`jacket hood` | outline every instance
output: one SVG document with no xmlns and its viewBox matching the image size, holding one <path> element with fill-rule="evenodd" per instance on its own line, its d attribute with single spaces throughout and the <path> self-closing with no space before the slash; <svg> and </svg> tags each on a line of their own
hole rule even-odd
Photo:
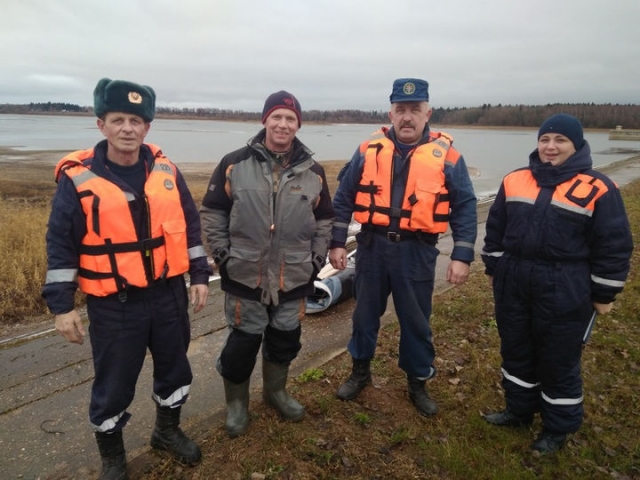
<svg viewBox="0 0 640 480">
<path fill-rule="evenodd" d="M 585 141 L 582 147 L 566 160 L 564 163 L 557 167 L 547 163 L 543 163 L 540 159 L 539 154 L 537 149 L 532 152 L 529 157 L 529 166 L 535 179 L 539 187 L 554 187 L 572 178 L 579 173 L 592 169 L 593 164 L 589 144 Z"/>
</svg>

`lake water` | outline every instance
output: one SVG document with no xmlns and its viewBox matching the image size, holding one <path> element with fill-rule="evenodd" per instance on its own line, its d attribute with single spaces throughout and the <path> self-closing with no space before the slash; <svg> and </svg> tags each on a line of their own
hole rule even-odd
<svg viewBox="0 0 640 480">
<path fill-rule="evenodd" d="M 256 122 L 227 122 L 203 120 L 172 120 L 158 119 L 153 122 L 147 141 L 160 145 L 167 156 L 176 163 L 189 162 L 217 163 L 223 155 L 244 145 L 262 126 Z M 479 175 L 473 178 L 474 187 L 478 196 L 482 198 L 495 192 L 503 176 L 511 170 L 527 164 L 529 154 L 536 146 L 536 129 L 524 130 L 497 130 L 489 129 L 445 128 L 454 138 L 454 145 L 463 155 L 468 166 L 478 170 Z M 9 146 L 24 150 L 58 150 L 71 151 L 90 147 L 103 137 L 97 129 L 94 117 L 15 115 L 0 114 L 0 146 Z M 350 124 L 313 125 L 304 124 L 297 136 L 315 152 L 314 158 L 319 161 L 349 159 L 361 141 L 365 140 L 379 126 L 373 125 Z M 609 141 L 607 132 L 586 132 L 585 136 L 591 146 L 595 166 L 602 166 L 640 153 L 640 141 Z M 438 125 L 432 125 L 433 130 L 439 130 Z"/>
</svg>

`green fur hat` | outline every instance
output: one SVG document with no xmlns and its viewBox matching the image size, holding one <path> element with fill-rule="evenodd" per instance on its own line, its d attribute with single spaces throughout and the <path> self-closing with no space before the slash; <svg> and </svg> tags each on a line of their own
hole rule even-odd
<svg viewBox="0 0 640 480">
<path fill-rule="evenodd" d="M 94 112 L 97 117 L 101 117 L 109 112 L 124 112 L 140 116 L 146 122 L 152 122 L 155 112 L 155 100 L 156 96 L 154 90 L 150 87 L 123 80 L 112 80 L 108 78 L 102 78 L 95 87 L 94 92 Z"/>
</svg>

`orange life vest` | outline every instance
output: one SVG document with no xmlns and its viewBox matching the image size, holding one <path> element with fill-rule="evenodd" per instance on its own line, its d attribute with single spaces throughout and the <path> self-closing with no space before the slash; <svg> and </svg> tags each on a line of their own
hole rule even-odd
<svg viewBox="0 0 640 480">
<path fill-rule="evenodd" d="M 444 166 L 446 161 L 455 163 L 460 156 L 451 148 L 452 139 L 448 135 L 438 132 L 430 132 L 431 141 L 415 148 L 408 158 L 410 162 L 408 175 L 403 196 L 403 203 L 400 210 L 391 208 L 393 177 L 393 159 L 395 147 L 393 143 L 385 134 L 386 129 L 382 129 L 369 140 L 362 143 L 360 149 L 365 158 L 362 176 L 355 199 L 354 219 L 362 224 L 370 224 L 382 226 L 389 226 L 391 217 L 400 217 L 399 227 L 404 230 L 432 233 L 443 233 L 447 230 L 449 217 L 449 193 L 445 186 Z"/>
<path fill-rule="evenodd" d="M 130 286 L 145 287 L 159 279 L 183 274 L 188 271 L 189 263 L 187 244 L 186 222 L 176 182 L 176 169 L 155 145 L 147 144 L 156 158 L 144 186 L 147 206 L 149 230 L 147 238 L 139 239 L 129 206 L 129 201 L 133 200 L 133 195 L 106 179 L 95 174 L 82 161 L 94 157 L 93 149 L 74 152 L 63 158 L 56 167 L 56 180 L 63 172 L 72 180 L 77 191 L 86 219 L 87 232 L 80 247 L 80 267 L 78 273 L 79 288 L 85 293 L 97 296 L 104 296 L 121 291 Z"/>
</svg>

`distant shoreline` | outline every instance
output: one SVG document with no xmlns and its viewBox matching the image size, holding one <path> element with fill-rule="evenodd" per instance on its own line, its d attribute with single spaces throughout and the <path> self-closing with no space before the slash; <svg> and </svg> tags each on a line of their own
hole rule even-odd
<svg viewBox="0 0 640 480">
<path fill-rule="evenodd" d="M 530 131 L 536 131 L 539 127 L 515 126 L 499 126 L 468 124 L 439 124 L 435 123 L 431 125 L 435 130 L 458 129 L 491 130 L 507 130 Z M 222 122 L 259 124 L 260 122 L 256 120 L 222 119 L 197 116 L 183 115 L 178 115 L 156 114 L 155 119 L 168 120 L 177 120 L 218 121 Z M 95 117 L 93 112 L 14 112 L 10 113 L 6 112 L 0 115 L 50 116 L 71 117 Z M 305 125 L 338 125 L 343 124 L 366 125 L 373 125 L 386 126 L 387 124 L 376 122 L 332 122 L 310 121 L 304 121 L 304 112 L 302 129 Z M 609 132 L 611 128 L 585 128 L 585 132 L 597 132 L 595 133 Z M 257 112 L 246 112 L 252 114 L 257 114 Z"/>
<path fill-rule="evenodd" d="M 55 166 L 60 159 L 70 151 L 64 150 L 17 150 L 13 148 L 5 146 L 0 146 L 0 164 L 25 162 L 35 166 L 37 164 L 49 166 Z M 179 168 L 183 173 L 196 174 L 209 174 L 218 162 L 206 162 L 191 161 L 187 162 L 177 162 Z M 632 163 L 640 162 L 640 154 L 636 153 L 630 153 L 629 157 L 595 168 L 605 174 L 618 169 L 623 168 Z M 340 159 L 318 161 L 323 165 L 329 165 L 344 164 L 348 160 Z M 469 173 L 472 178 L 482 177 L 482 172 L 478 169 L 472 166 L 468 166 Z"/>
</svg>

